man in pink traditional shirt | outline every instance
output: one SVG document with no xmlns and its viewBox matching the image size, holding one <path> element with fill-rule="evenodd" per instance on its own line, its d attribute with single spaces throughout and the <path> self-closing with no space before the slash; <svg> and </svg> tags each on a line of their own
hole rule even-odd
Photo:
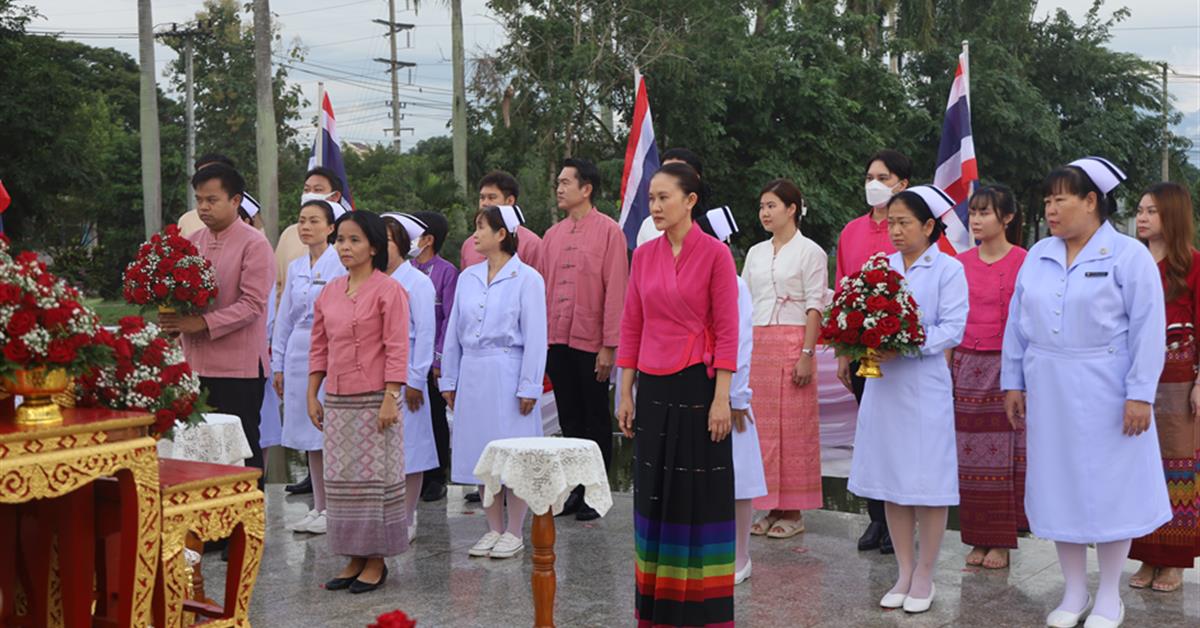
<svg viewBox="0 0 1200 628">
<path fill-rule="evenodd" d="M 519 197 L 519 185 L 516 179 L 508 172 L 497 170 L 489 173 L 480 180 L 478 206 L 480 210 L 490 206 L 516 205 Z M 518 254 L 520 260 L 534 269 L 538 268 L 543 240 L 535 233 L 522 225 L 517 228 Z M 469 237 L 463 242 L 460 253 L 460 270 L 465 271 L 468 267 L 487 259 L 475 251 L 473 238 Z"/>
<path fill-rule="evenodd" d="M 546 370 L 553 386 L 558 413 L 564 436 L 591 439 L 599 445 L 607 467 L 611 463 L 613 430 L 608 395 L 608 383 L 619 338 L 620 322 L 628 276 L 627 242 L 616 221 L 596 209 L 593 203 L 599 192 L 600 174 L 595 165 L 584 159 L 566 159 L 557 180 L 557 203 L 568 216 L 549 229 L 544 236 L 538 268 L 546 283 L 549 351 Z M 591 520 L 600 516 L 584 503 L 582 487 L 577 487 L 564 506 L 563 514 L 575 513 L 578 520 Z"/>
<path fill-rule="evenodd" d="M 848 223 L 841 233 L 837 244 L 835 290 L 839 290 L 842 277 L 858 272 L 870 257 L 878 252 L 893 253 L 895 248 L 890 239 L 887 221 L 887 204 L 891 197 L 908 188 L 913 166 L 911 159 L 896 150 L 882 149 L 867 161 L 865 173 L 865 196 L 870 211 Z M 868 510 L 871 522 L 857 544 L 860 551 L 880 549 L 881 553 L 890 554 L 894 551 L 886 521 L 883 501 L 868 499 Z M 866 381 L 857 375 L 858 364 L 844 357 L 838 357 L 838 378 L 854 395 L 860 404 Z"/>
<path fill-rule="evenodd" d="M 259 436 L 260 413 L 265 389 L 265 374 L 270 372 L 266 335 L 267 301 L 274 296 L 275 260 L 270 244 L 261 232 L 239 219 L 238 210 L 245 188 L 244 179 L 237 171 L 223 164 L 215 164 L 197 172 L 192 180 L 198 214 L 205 227 L 187 237 L 213 265 L 218 289 L 217 299 L 201 313 L 193 315 L 162 315 L 159 320 L 166 331 L 180 333 L 184 353 L 192 369 L 199 375 L 202 387 L 209 392 L 208 403 L 220 412 L 239 416 L 252 452 L 248 466 L 263 468 Z"/>
</svg>

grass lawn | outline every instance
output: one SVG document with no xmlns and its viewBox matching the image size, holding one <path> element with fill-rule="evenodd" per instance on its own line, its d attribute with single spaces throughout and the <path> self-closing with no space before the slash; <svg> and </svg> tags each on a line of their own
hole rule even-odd
<svg viewBox="0 0 1200 628">
<path fill-rule="evenodd" d="M 122 317 L 133 315 L 137 315 L 141 313 L 139 306 L 129 304 L 123 301 L 117 300 L 106 300 L 98 298 L 89 298 L 84 300 L 84 304 L 92 309 L 100 316 L 102 324 L 106 325 L 115 326 Z"/>
</svg>

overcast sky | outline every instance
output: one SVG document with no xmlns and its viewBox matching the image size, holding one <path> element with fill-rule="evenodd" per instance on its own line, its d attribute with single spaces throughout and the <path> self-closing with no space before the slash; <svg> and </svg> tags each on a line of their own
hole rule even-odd
<svg viewBox="0 0 1200 628">
<path fill-rule="evenodd" d="M 390 88 L 385 66 L 372 59 L 390 55 L 384 27 L 371 22 L 372 18 L 387 18 L 387 0 L 276 0 L 271 4 L 287 42 L 298 40 L 309 48 L 303 71 L 291 70 L 290 79 L 300 84 L 311 104 L 297 125 L 307 127 L 315 114 L 317 81 L 324 81 L 337 115 L 342 140 L 373 142 L 388 141 Z M 411 85 L 402 90 L 401 101 L 408 100 L 403 126 L 415 129 L 402 135 L 404 147 L 411 147 L 415 141 L 448 133 L 451 80 L 449 10 L 439 0 L 425 0 L 418 14 L 408 7 L 410 0 L 397 0 L 397 21 L 416 24 L 410 48 L 398 52 L 399 59 L 419 64 L 412 71 Z M 1156 61 L 1166 61 L 1179 73 L 1200 77 L 1200 0 L 1129 0 L 1106 3 L 1105 15 L 1125 5 L 1133 9 L 1132 16 L 1115 30 L 1112 47 Z M 74 33 L 65 37 L 97 46 L 112 46 L 137 58 L 137 16 L 135 0 L 17 0 L 32 4 L 46 17 L 31 24 L 30 30 L 53 30 Z M 496 25 L 483 0 L 463 0 L 465 41 L 468 58 L 497 50 L 505 41 L 503 30 Z M 202 4 L 201 0 L 156 0 L 153 7 L 155 24 L 189 21 Z M 1186 113 L 1200 111 L 1200 79 L 1171 76 L 1171 90 L 1177 106 Z M 1039 3 L 1039 17 L 1061 6 L 1078 20 L 1091 5 L 1091 0 L 1063 0 Z M 154 52 L 160 85 L 167 86 L 162 72 L 175 53 L 159 44 Z M 1196 113 L 1182 131 L 1200 146 L 1200 113 Z M 315 76 L 309 72 L 350 79 L 353 83 Z M 408 83 L 408 72 L 401 72 L 402 82 Z M 402 35 L 399 46 L 408 45 Z M 986 70 L 973 66 L 973 73 Z M 302 129 L 311 138 L 312 129 Z"/>
</svg>

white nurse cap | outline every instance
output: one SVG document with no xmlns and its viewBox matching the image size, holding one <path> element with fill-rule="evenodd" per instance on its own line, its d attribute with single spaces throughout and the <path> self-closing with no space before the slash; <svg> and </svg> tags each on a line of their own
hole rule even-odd
<svg viewBox="0 0 1200 628">
<path fill-rule="evenodd" d="M 405 230 L 411 241 L 415 241 L 425 234 L 428 229 L 428 225 L 423 221 L 411 214 L 394 212 L 382 214 L 382 217 L 391 218 L 397 221 Z"/>
<path fill-rule="evenodd" d="M 305 203 L 305 206 L 318 203 L 323 204 L 329 208 L 335 221 L 341 217 L 346 211 L 345 207 L 339 203 L 318 199 Z"/>
<path fill-rule="evenodd" d="M 711 209 L 705 214 L 716 238 L 723 242 L 727 242 L 732 235 L 738 233 L 739 230 L 728 206 Z"/>
<path fill-rule="evenodd" d="M 243 192 L 243 198 L 240 207 L 250 218 L 254 218 L 260 211 L 260 203 L 247 192 Z"/>
<path fill-rule="evenodd" d="M 943 190 L 931 185 L 918 185 L 907 189 L 906 191 L 915 193 L 925 201 L 935 218 L 939 218 L 954 207 L 955 203 Z"/>
<path fill-rule="evenodd" d="M 515 205 L 499 205 L 498 208 L 506 229 L 511 233 L 515 234 L 517 228 L 525 222 L 523 214 L 519 207 Z"/>
<path fill-rule="evenodd" d="M 1126 174 L 1110 161 L 1104 158 L 1096 156 L 1090 156 L 1070 162 L 1069 166 L 1073 166 L 1083 170 L 1101 192 L 1106 195 L 1127 178 Z"/>
</svg>

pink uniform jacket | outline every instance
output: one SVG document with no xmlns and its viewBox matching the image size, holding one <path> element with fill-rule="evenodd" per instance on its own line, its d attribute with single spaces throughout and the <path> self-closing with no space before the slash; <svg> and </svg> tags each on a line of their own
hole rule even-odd
<svg viewBox="0 0 1200 628">
<path fill-rule="evenodd" d="M 631 368 L 653 375 L 671 375 L 699 363 L 706 364 L 711 376 L 716 369 L 736 372 L 739 341 L 738 285 L 734 262 L 727 246 L 693 226 L 686 236 L 678 257 L 673 256 L 669 238 L 660 237 L 636 249 L 622 320 L 622 330 L 616 365 L 623 368 Z"/>
<path fill-rule="evenodd" d="M 315 301 L 309 365 L 309 373 L 325 372 L 325 393 L 336 395 L 356 395 L 384 390 L 386 383 L 406 383 L 408 370 L 409 306 L 407 294 L 399 283 L 386 274 L 376 270 L 358 289 L 354 297 L 346 296 L 349 276 L 345 275 L 330 281 Z"/>
<path fill-rule="evenodd" d="M 566 345 L 577 350 L 594 353 L 605 347 L 617 347 L 620 335 L 622 311 L 628 277 L 627 243 L 623 232 L 613 219 L 593 208 L 579 220 L 565 219 L 550 228 L 542 241 L 541 259 L 537 268 L 546 283 L 549 345 Z"/>
<path fill-rule="evenodd" d="M 267 376 L 271 371 L 266 330 L 267 301 L 275 297 L 276 264 L 273 250 L 263 233 L 236 219 L 229 227 L 218 234 L 204 227 L 187 237 L 213 266 L 218 290 L 217 298 L 202 313 L 208 329 L 198 333 L 181 335 L 181 340 L 185 355 L 194 372 L 203 377 L 236 378 L 255 378 Z"/>
<path fill-rule="evenodd" d="M 869 213 L 849 222 L 842 231 L 838 239 L 836 258 L 836 270 L 834 288 L 835 292 L 840 291 L 840 282 L 843 277 L 858 272 L 871 256 L 878 252 L 894 253 L 895 249 L 890 239 L 887 220 L 876 223 Z"/>
</svg>

